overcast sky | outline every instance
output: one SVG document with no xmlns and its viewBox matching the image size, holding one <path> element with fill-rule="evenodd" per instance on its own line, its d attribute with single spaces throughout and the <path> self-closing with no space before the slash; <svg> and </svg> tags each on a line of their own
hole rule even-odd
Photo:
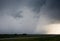
<svg viewBox="0 0 60 41">
<path fill-rule="evenodd" d="M 54 29 L 53 27 L 57 28 L 56 27 L 55 25 L 58 24 L 60 24 L 60 0 L 0 0 L 0 34 L 13 34 L 17 33 L 18 34 L 26 33 L 31 34 L 44 34 L 49 33 L 48 29 L 52 30 L 51 29 L 53 28 Z M 58 29 L 59 27 L 60 27 L 59 25 Z M 52 27 L 52 25 L 53 25 L 53 26 Z M 57 31 L 57 30 L 56 29 L 56 31 Z M 59 33 L 60 33 L 60 32 L 59 31 Z M 60 30 L 60 29 L 59 29 L 59 30 Z"/>
</svg>

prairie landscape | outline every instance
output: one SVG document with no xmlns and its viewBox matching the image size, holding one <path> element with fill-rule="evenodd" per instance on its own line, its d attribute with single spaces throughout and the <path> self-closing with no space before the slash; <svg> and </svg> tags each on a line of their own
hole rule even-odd
<svg viewBox="0 0 60 41">
<path fill-rule="evenodd" d="M 26 35 L 28 34 L 18 34 L 20 35 L 16 34 L 3 34 L 5 35 L 0 35 L 0 41 L 59 41 L 60 40 L 60 36 L 58 35 L 38 35 L 32 34 L 34 35 L 30 34 Z"/>
</svg>

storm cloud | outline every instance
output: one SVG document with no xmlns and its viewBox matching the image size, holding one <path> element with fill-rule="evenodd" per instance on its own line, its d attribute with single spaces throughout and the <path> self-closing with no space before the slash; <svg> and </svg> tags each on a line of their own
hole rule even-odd
<svg viewBox="0 0 60 41">
<path fill-rule="evenodd" d="M 59 34 L 60 33 L 60 31 L 57 30 L 60 29 L 59 23 L 60 24 L 60 0 L 46 0 L 46 2 L 45 5 L 42 6 L 41 10 L 40 10 L 40 18 L 39 18 L 39 21 L 37 26 L 37 29 L 36 29 L 39 34 L 40 30 L 42 31 L 40 27 L 42 27 L 43 31 L 47 31 L 45 32 L 44 35 L 45 33 L 50 33 L 50 34 Z M 58 28 L 58 29 L 55 28 Z M 54 32 L 52 33 L 52 32 Z M 52 31 L 51 30 L 52 30 Z M 51 31 L 51 32 L 50 32 Z"/>
<path fill-rule="evenodd" d="M 60 0 L 0 0 L 0 34 L 10 34 L 19 33 L 19 34 L 23 33 L 34 34 L 39 34 L 37 33 L 42 34 L 44 34 L 48 32 L 49 31 L 45 30 L 49 28 L 42 27 L 49 24 L 58 23 L 60 22 Z"/>
</svg>

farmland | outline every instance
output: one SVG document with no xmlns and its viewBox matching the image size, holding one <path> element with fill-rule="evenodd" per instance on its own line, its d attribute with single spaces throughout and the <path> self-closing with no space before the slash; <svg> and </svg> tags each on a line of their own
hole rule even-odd
<svg viewBox="0 0 60 41">
<path fill-rule="evenodd" d="M 28 35 L 30 34 L 26 35 L 28 34 L 18 34 L 20 35 L 16 34 L 1 34 L 0 37 L 0 41 L 59 41 L 60 39 L 60 35 L 37 35 L 33 34 L 32 36 L 32 34 Z"/>
</svg>

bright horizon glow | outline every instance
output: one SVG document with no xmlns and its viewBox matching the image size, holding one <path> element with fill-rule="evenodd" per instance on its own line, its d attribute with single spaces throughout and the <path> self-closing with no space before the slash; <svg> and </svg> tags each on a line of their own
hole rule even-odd
<svg viewBox="0 0 60 41">
<path fill-rule="evenodd" d="M 47 30 L 47 34 L 60 34 L 60 24 L 51 24 L 46 26 Z"/>
</svg>

